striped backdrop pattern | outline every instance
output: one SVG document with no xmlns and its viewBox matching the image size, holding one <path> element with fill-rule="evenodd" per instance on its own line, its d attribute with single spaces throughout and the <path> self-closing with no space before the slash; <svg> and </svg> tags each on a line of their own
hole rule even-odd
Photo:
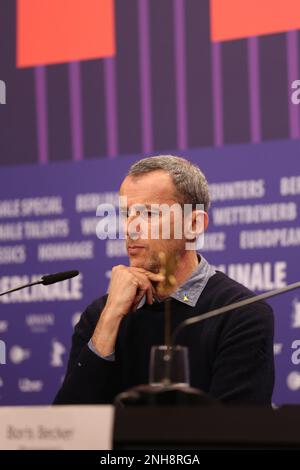
<svg viewBox="0 0 300 470">
<path fill-rule="evenodd" d="M 300 138 L 300 107 L 291 104 L 291 82 L 300 77 L 299 62 L 299 31 L 294 31 L 224 42 L 212 42 L 210 36 L 209 0 L 115 0 L 115 12 L 117 53 L 116 57 L 20 69 L 16 69 L 16 3 L 12 0 L 1 0 L 0 29 L 0 77 L 7 85 L 7 104 L 0 107 L 0 164 L 37 163 L 43 164 L 60 160 L 78 161 L 95 157 L 112 158 L 130 154 L 152 154 L 196 147 L 218 147 L 229 144 L 256 143 L 267 140 Z"/>
</svg>

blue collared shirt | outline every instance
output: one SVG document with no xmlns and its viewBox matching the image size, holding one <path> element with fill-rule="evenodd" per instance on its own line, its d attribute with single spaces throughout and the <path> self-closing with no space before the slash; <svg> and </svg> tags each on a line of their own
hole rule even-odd
<svg viewBox="0 0 300 470">
<path fill-rule="evenodd" d="M 210 278 L 215 274 L 215 270 L 207 261 L 202 255 L 197 254 L 198 258 L 200 261 L 196 269 L 192 273 L 185 283 L 180 286 L 175 292 L 170 295 L 170 297 L 193 307 L 195 306 L 207 283 Z M 100 357 L 106 360 L 110 361 L 114 361 L 115 357 L 114 352 L 104 357 L 99 354 L 96 350 L 93 344 L 91 338 L 88 343 L 88 347 L 96 354 Z M 139 304 L 137 308 L 141 308 L 145 303 L 146 297 L 144 296 Z M 159 300 L 155 299 L 154 301 L 158 302 Z"/>
</svg>

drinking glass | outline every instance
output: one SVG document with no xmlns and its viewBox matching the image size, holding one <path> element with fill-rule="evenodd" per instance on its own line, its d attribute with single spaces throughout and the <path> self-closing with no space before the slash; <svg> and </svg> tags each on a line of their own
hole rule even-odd
<svg viewBox="0 0 300 470">
<path fill-rule="evenodd" d="M 188 348 L 184 346 L 174 346 L 160 345 L 158 346 L 152 346 L 150 357 L 149 380 L 150 385 L 175 385 L 189 386 L 189 367 Z"/>
</svg>

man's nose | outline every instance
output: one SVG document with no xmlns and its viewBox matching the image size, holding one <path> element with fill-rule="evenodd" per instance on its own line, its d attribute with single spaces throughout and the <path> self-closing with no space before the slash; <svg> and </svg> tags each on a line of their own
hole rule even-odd
<svg viewBox="0 0 300 470">
<path fill-rule="evenodd" d="M 130 238 L 133 240 L 135 240 L 139 238 L 140 236 L 141 228 L 140 223 L 135 222 L 135 219 L 138 217 L 135 215 L 134 215 L 127 217 L 127 218 L 125 222 L 125 229 L 126 237 Z"/>
</svg>

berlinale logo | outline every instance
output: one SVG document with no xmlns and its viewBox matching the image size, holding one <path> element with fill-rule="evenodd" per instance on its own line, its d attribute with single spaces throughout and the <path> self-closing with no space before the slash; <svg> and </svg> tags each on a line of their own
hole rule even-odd
<svg viewBox="0 0 300 470">
<path fill-rule="evenodd" d="M 2 80 L 0 80 L 0 104 L 6 104 L 6 85 L 4 81 Z"/>
</svg>

